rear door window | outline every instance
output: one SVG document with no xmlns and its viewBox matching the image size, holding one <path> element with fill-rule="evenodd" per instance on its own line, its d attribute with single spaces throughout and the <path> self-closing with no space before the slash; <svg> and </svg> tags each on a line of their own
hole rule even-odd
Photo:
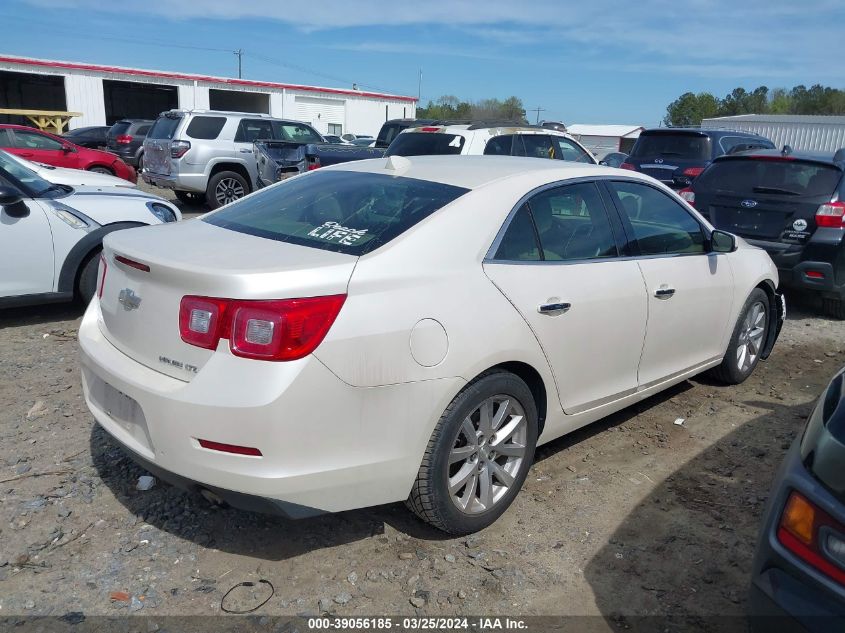
<svg viewBox="0 0 845 633">
<path fill-rule="evenodd" d="M 652 157 L 666 157 L 702 161 L 711 160 L 711 143 L 708 137 L 693 133 L 661 133 L 649 134 L 644 132 L 640 136 L 631 153 L 633 158 Z"/>
<path fill-rule="evenodd" d="M 177 116 L 163 116 L 158 118 L 152 127 L 147 137 L 151 139 L 160 140 L 168 140 L 173 139 L 177 128 L 182 119 Z"/>
<path fill-rule="evenodd" d="M 321 170 L 279 184 L 230 204 L 223 209 L 204 217 L 202 221 L 227 229 L 269 239 L 354 255 L 363 255 L 387 243 L 468 191 L 459 187 L 415 179 L 378 174 Z"/>
<path fill-rule="evenodd" d="M 628 181 L 615 181 L 610 184 L 624 211 L 623 219 L 629 221 L 641 255 L 688 254 L 698 254 L 705 253 L 705 235 L 701 225 L 684 207 L 665 193 L 645 184 Z"/>
<path fill-rule="evenodd" d="M 552 145 L 550 136 L 541 134 L 524 134 L 518 135 L 515 141 L 513 153 L 517 156 L 521 156 L 550 159 L 555 157 L 555 149 Z"/>
<path fill-rule="evenodd" d="M 750 196 L 754 194 L 767 194 L 787 196 L 831 197 L 842 177 L 842 171 L 834 166 L 796 160 L 774 160 L 747 158 L 732 158 L 727 160 L 722 159 L 715 162 L 699 176 L 695 183 L 696 190 L 724 194 L 734 194 L 742 196 Z"/>
<path fill-rule="evenodd" d="M 414 132 L 406 132 L 399 134 L 387 150 L 386 155 L 412 156 L 423 155 L 457 155 L 461 153 L 465 143 L 464 137 L 460 135 L 444 133 Z"/>
<path fill-rule="evenodd" d="M 135 135 L 142 136 L 146 136 L 150 130 L 151 126 L 150 124 L 143 124 L 145 125 L 140 125 L 135 131 Z"/>
<path fill-rule="evenodd" d="M 185 132 L 188 137 L 201 140 L 213 140 L 218 137 L 226 122 L 226 117 L 195 116 L 190 122 Z"/>
<path fill-rule="evenodd" d="M 234 141 L 239 142 L 251 143 L 257 140 L 273 140 L 273 131 L 271 122 L 267 120 L 257 120 L 243 119 L 240 123 Z"/>
</svg>

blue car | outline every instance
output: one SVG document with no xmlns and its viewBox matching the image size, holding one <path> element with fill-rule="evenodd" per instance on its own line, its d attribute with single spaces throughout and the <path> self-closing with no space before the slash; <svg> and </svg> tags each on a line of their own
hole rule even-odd
<svg viewBox="0 0 845 633">
<path fill-rule="evenodd" d="M 752 627 L 756 631 L 827 633 L 845 630 L 845 369 L 836 375 L 819 399 L 802 436 L 792 445 L 776 477 L 765 514 L 759 545 L 754 559 L 750 601 Z"/>
</svg>

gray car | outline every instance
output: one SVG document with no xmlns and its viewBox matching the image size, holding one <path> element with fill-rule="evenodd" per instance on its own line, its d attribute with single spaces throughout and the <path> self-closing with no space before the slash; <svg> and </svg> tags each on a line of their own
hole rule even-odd
<svg viewBox="0 0 845 633">
<path fill-rule="evenodd" d="M 143 144 L 146 136 L 155 121 L 147 119 L 120 119 L 108 131 L 106 137 L 106 146 L 109 151 L 119 156 L 128 164 L 136 168 L 139 172 L 143 170 Z"/>
<path fill-rule="evenodd" d="M 270 115 L 206 110 L 171 110 L 161 114 L 144 140 L 144 180 L 148 184 L 174 190 L 180 201 L 195 203 L 205 201 L 212 210 L 251 193 L 256 187 L 256 162 L 253 146 L 255 140 L 280 140 L 307 143 L 324 143 L 321 135 L 305 123 L 274 118 Z"/>
</svg>

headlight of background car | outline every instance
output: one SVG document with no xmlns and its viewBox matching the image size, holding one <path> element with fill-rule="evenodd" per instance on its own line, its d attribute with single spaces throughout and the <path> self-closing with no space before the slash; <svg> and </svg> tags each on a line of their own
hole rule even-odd
<svg viewBox="0 0 845 633">
<path fill-rule="evenodd" d="M 153 214 L 163 223 L 168 223 L 176 221 L 176 214 L 168 207 L 159 203 L 151 203 L 147 206 Z"/>
</svg>

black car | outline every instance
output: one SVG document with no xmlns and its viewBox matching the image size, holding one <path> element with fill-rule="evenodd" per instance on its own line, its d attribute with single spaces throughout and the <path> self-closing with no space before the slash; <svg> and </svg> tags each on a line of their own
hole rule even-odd
<svg viewBox="0 0 845 633">
<path fill-rule="evenodd" d="M 107 143 L 107 134 L 110 129 L 110 126 L 90 126 L 73 129 L 63 134 L 62 136 L 77 145 L 92 149 L 99 149 L 105 147 Z"/>
<path fill-rule="evenodd" d="M 109 129 L 107 137 L 107 150 L 121 157 L 125 162 L 134 167 L 140 172 L 143 168 L 143 142 L 154 121 L 146 119 L 123 119 L 118 121 Z"/>
<path fill-rule="evenodd" d="M 817 402 L 802 436 L 792 445 L 776 477 L 765 513 L 760 539 L 754 561 L 750 596 L 751 624 L 756 631 L 832 633 L 845 630 L 845 372 L 841 371 L 832 381 Z"/>
<path fill-rule="evenodd" d="M 653 177 L 674 189 L 680 189 L 688 186 L 715 158 L 741 150 L 776 147 L 771 141 L 759 135 L 744 132 L 719 130 L 676 128 L 659 128 L 642 131 L 622 168 L 638 171 Z"/>
<path fill-rule="evenodd" d="M 419 119 L 406 118 L 402 119 L 395 119 L 386 121 L 381 128 L 376 138 L 375 148 L 386 149 L 400 132 L 410 127 L 439 124 L 444 124 L 448 122 L 442 120 L 428 119 Z"/>
<path fill-rule="evenodd" d="M 835 154 L 792 152 L 787 146 L 784 151 L 764 150 L 734 154 L 716 159 L 681 195 L 694 205 L 715 227 L 733 233 L 766 250 L 778 268 L 782 286 L 821 292 L 825 312 L 836 318 L 845 319 L 845 169 L 845 148 Z"/>
</svg>

